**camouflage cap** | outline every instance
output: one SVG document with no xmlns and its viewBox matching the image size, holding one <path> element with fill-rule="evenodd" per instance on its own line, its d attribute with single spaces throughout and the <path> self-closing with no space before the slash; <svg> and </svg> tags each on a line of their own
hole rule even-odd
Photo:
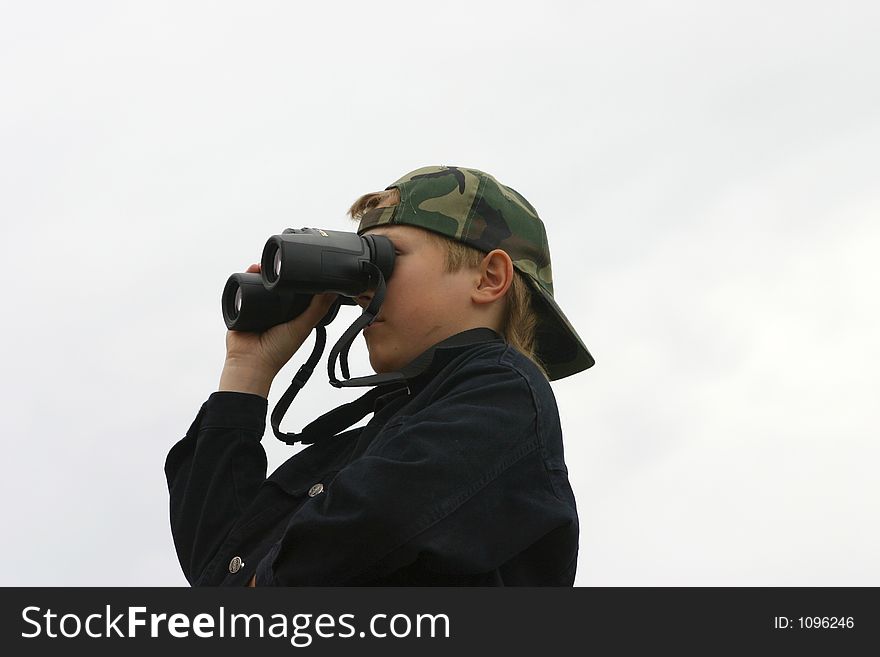
<svg viewBox="0 0 880 657">
<path fill-rule="evenodd" d="M 500 183 L 492 176 L 476 169 L 447 166 L 430 166 L 411 171 L 385 189 L 398 188 L 401 202 L 393 207 L 371 209 L 362 216 L 357 232 L 361 234 L 370 228 L 387 224 L 405 224 L 423 228 L 462 242 L 483 252 L 501 249 L 508 253 L 515 267 L 532 286 L 539 318 L 536 336 L 536 356 L 544 366 L 551 381 L 588 369 L 594 364 L 594 359 L 554 299 L 550 255 L 545 227 L 532 205 L 518 192 Z"/>
</svg>

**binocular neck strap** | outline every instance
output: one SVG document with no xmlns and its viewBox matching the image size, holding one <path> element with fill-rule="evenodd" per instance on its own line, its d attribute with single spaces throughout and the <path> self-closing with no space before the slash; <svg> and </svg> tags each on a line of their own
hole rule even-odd
<svg viewBox="0 0 880 657">
<path fill-rule="evenodd" d="M 371 386 L 405 381 L 405 377 L 399 373 L 350 378 L 348 363 L 348 354 L 351 346 L 358 333 L 374 321 L 384 300 L 386 292 L 386 285 L 384 276 L 380 269 L 370 262 L 364 264 L 372 268 L 374 274 L 377 278 L 377 285 L 370 303 L 364 310 L 359 318 L 346 330 L 331 350 L 328 360 L 328 374 L 330 384 L 335 387 Z M 336 379 L 335 366 L 338 358 L 340 364 L 343 380 Z"/>
<path fill-rule="evenodd" d="M 284 442 L 291 445 L 297 442 L 307 445 L 334 437 L 350 427 L 370 413 L 374 412 L 377 403 L 382 397 L 384 402 L 408 393 L 406 386 L 376 386 L 354 401 L 344 404 L 327 412 L 310 423 L 298 434 L 284 434 Z"/>
<path fill-rule="evenodd" d="M 280 423 L 293 400 L 300 390 L 306 383 L 312 374 L 315 367 L 323 354 L 326 342 L 326 330 L 322 324 L 315 327 L 316 338 L 313 350 L 306 363 L 301 366 L 288 388 L 279 400 L 271 415 L 271 425 L 276 438 L 288 444 L 293 444 L 301 440 L 301 434 L 287 434 L 280 431 Z"/>
<path fill-rule="evenodd" d="M 376 403 L 387 395 L 386 402 L 401 395 L 410 395 L 409 382 L 429 370 L 440 352 L 446 349 L 480 343 L 501 337 L 493 330 L 488 328 L 474 328 L 451 337 L 425 351 L 399 371 L 385 374 L 381 374 L 340 382 L 337 387 L 362 386 L 377 386 L 356 400 L 342 405 L 324 414 L 309 424 L 298 434 L 286 434 L 279 430 L 280 422 L 293 399 L 309 378 L 324 349 L 326 334 L 323 326 L 318 326 L 315 346 L 307 363 L 302 366 L 288 389 L 279 401 L 271 416 L 271 424 L 276 437 L 291 446 L 296 443 L 311 444 L 318 440 L 334 436 L 348 428 L 374 410 Z"/>
<path fill-rule="evenodd" d="M 377 388 L 355 401 L 345 405 L 319 418 L 309 425 L 299 434 L 289 434 L 280 431 L 280 423 L 293 400 L 309 379 L 322 355 L 326 344 L 326 330 L 323 324 L 315 326 L 316 338 L 313 350 L 307 361 L 299 370 L 271 414 L 271 425 L 276 438 L 288 444 L 300 442 L 307 444 L 314 442 L 312 435 L 334 433 L 349 426 L 371 412 L 375 400 L 380 396 L 380 392 L 387 394 L 388 388 Z M 337 387 L 372 386 L 405 381 L 404 375 L 396 373 L 350 379 L 348 355 L 351 345 L 359 332 L 374 321 L 384 300 L 386 289 L 384 276 L 379 268 L 368 262 L 366 266 L 371 267 L 377 279 L 377 285 L 371 302 L 358 319 L 344 332 L 331 351 L 328 361 L 328 372 L 331 385 Z M 344 382 L 335 378 L 335 362 L 339 358 Z"/>
</svg>

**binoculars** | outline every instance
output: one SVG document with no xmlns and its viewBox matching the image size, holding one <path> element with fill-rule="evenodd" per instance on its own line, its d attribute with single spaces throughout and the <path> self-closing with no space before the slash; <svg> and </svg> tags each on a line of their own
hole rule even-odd
<svg viewBox="0 0 880 657">
<path fill-rule="evenodd" d="M 286 230 L 269 238 L 262 252 L 260 273 L 234 273 L 227 280 L 221 299 L 223 316 L 228 330 L 261 332 L 297 317 L 307 308 L 313 296 L 320 293 L 337 293 L 340 297 L 318 326 L 329 324 L 335 317 L 340 305 L 356 305 L 352 298 L 376 286 L 380 278 L 389 279 L 393 270 L 395 250 L 389 238 L 378 235 L 359 236 L 355 233 L 308 228 Z"/>
</svg>

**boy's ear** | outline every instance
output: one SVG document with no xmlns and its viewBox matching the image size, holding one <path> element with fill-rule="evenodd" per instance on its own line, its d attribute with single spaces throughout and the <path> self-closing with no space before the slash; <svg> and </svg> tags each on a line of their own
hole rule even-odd
<svg viewBox="0 0 880 657">
<path fill-rule="evenodd" d="M 480 278 L 472 294 L 473 302 L 482 304 L 490 303 L 504 296 L 512 283 L 514 274 L 511 258 L 506 252 L 500 249 L 495 249 L 487 254 L 481 262 L 479 269 Z"/>
</svg>

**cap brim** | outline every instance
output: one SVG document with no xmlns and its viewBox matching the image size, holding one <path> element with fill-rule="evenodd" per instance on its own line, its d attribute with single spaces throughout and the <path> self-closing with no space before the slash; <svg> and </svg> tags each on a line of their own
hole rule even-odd
<svg viewBox="0 0 880 657">
<path fill-rule="evenodd" d="M 540 319 L 536 332 L 536 355 L 543 365 L 551 381 L 560 379 L 588 369 L 596 362 L 568 319 L 559 307 L 551 295 L 547 292 L 529 276 L 525 276 L 534 290 Z"/>
</svg>

